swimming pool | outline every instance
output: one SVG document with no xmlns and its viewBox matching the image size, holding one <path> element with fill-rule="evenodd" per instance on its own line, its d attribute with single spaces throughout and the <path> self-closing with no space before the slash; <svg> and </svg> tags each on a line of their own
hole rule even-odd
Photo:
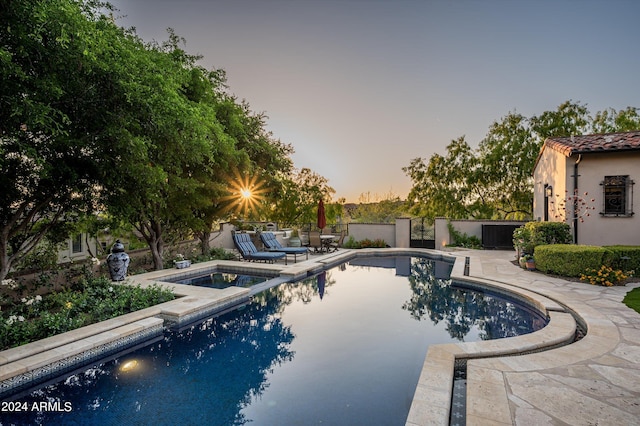
<svg viewBox="0 0 640 426">
<path fill-rule="evenodd" d="M 72 404 L 71 412 L 29 412 L 27 416 L 10 413 L 2 418 L 3 424 L 173 424 L 239 425 L 251 422 L 258 424 L 404 424 L 429 344 L 490 339 L 524 334 L 543 327 L 547 320 L 535 312 L 506 299 L 449 285 L 450 264 L 421 258 L 399 257 L 382 258 L 358 259 L 297 283 L 285 283 L 257 294 L 251 303 L 240 309 L 206 321 L 179 332 L 167 333 L 162 340 L 54 384 L 18 397 L 15 401 L 28 404 L 48 401 Z"/>
<path fill-rule="evenodd" d="M 165 282 L 197 286 L 211 288 L 223 289 L 232 286 L 247 288 L 257 284 L 262 283 L 273 277 L 268 277 L 235 273 L 227 272 L 213 272 L 211 273 L 197 274 L 197 275 L 180 278 L 165 280 Z"/>
</svg>

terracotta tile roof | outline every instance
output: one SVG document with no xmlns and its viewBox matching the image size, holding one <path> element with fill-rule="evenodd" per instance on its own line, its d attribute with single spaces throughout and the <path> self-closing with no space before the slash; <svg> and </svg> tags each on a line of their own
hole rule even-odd
<svg viewBox="0 0 640 426">
<path fill-rule="evenodd" d="M 559 137 L 549 138 L 545 141 L 544 146 L 555 150 L 563 154 L 568 157 L 574 154 L 580 154 L 606 152 L 610 152 L 631 151 L 640 150 L 640 131 L 635 131 L 631 132 L 586 135 L 569 137 Z"/>
</svg>

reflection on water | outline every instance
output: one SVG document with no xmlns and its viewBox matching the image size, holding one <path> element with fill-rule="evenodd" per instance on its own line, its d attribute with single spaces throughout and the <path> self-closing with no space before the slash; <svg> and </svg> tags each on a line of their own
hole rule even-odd
<svg viewBox="0 0 640 426">
<path fill-rule="evenodd" d="M 26 413 L 2 413 L 1 424 L 38 424 L 113 425 L 128 424 L 179 425 L 183 424 L 240 425 L 250 422 L 257 424 L 404 424 L 428 345 L 453 341 L 487 339 L 522 334 L 544 324 L 543 320 L 508 302 L 450 286 L 443 274 L 450 266 L 423 259 L 382 257 L 382 267 L 375 267 L 375 260 L 359 260 L 358 265 L 342 265 L 298 283 L 287 283 L 260 293 L 244 308 L 201 323 L 180 332 L 169 333 L 161 340 L 112 361 L 97 365 L 57 383 L 18 397 L 17 401 L 29 405 L 46 401 L 72 404 L 72 412 L 30 411 Z"/>
<path fill-rule="evenodd" d="M 449 279 L 436 278 L 436 263 L 423 259 L 418 259 L 411 263 L 411 272 L 409 278 L 409 283 L 412 291 L 411 298 L 403 305 L 403 309 L 407 310 L 413 318 L 420 320 L 428 318 L 435 324 L 442 322 L 446 323 L 446 329 L 452 338 L 462 342 L 475 326 L 480 330 L 479 339 L 488 340 L 520 335 L 544 327 L 546 319 L 535 313 L 495 295 L 490 296 L 482 292 L 469 290 L 459 286 L 452 285 Z"/>
</svg>

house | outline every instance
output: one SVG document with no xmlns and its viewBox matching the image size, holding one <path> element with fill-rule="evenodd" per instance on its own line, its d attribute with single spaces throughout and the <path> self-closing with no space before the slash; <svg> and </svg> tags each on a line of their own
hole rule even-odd
<svg viewBox="0 0 640 426">
<path fill-rule="evenodd" d="M 631 132 L 548 138 L 544 143 L 535 165 L 533 173 L 534 181 L 534 219 L 548 221 L 566 221 L 572 227 L 575 242 L 580 244 L 597 245 L 640 245 L 640 214 L 635 214 L 639 207 L 634 204 L 634 186 L 636 181 L 640 180 L 640 131 Z"/>
<path fill-rule="evenodd" d="M 71 236 L 59 246 L 57 264 L 79 261 L 88 259 L 98 255 L 98 242 L 94 236 L 91 236 L 85 233 L 79 233 L 79 234 Z"/>
</svg>

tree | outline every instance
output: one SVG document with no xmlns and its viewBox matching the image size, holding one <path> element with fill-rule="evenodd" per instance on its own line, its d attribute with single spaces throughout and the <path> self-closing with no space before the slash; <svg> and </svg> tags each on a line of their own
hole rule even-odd
<svg viewBox="0 0 640 426">
<path fill-rule="evenodd" d="M 226 137 L 217 119 L 213 98 L 218 82 L 216 73 L 209 73 L 195 66 L 196 57 L 187 54 L 178 46 L 182 40 L 170 31 L 168 41 L 161 45 L 153 44 L 145 45 L 133 37 L 127 38 L 132 60 L 126 63 L 128 105 L 119 112 L 126 118 L 121 137 L 137 148 L 129 157 L 117 156 L 112 159 L 112 175 L 104 178 L 108 183 L 105 199 L 110 213 L 131 223 L 148 244 L 151 251 L 155 270 L 163 268 L 163 254 L 165 243 L 185 238 L 192 228 L 200 225 L 194 212 L 212 202 L 201 196 L 201 189 L 210 182 L 213 171 L 234 153 L 233 141 Z"/>
<path fill-rule="evenodd" d="M 589 131 L 589 117 L 587 107 L 577 102 L 573 102 L 570 100 L 561 104 L 556 111 L 545 111 L 540 115 L 529 118 L 529 125 L 533 135 L 536 139 L 539 146 L 549 137 L 564 137 L 584 134 Z"/>
<path fill-rule="evenodd" d="M 596 113 L 592 120 L 591 126 L 592 130 L 591 133 L 598 134 L 605 133 L 634 131 L 640 129 L 640 118 L 639 109 L 634 107 L 627 107 L 626 109 L 618 111 L 612 108 Z"/>
<path fill-rule="evenodd" d="M 114 77 L 101 58 L 111 54 L 112 43 L 122 32 L 98 12 L 97 3 L 68 0 L 52 0 L 35 2 L 24 0 L 0 2 L 0 55 L 2 83 L 0 87 L 0 214 L 0 278 L 5 278 L 12 265 L 36 247 L 53 227 L 59 226 L 61 221 L 71 222 L 74 215 L 94 208 L 100 181 L 100 160 L 112 146 L 109 131 L 118 120 L 115 114 L 103 113 L 111 110 L 120 93 L 116 90 Z"/>
<path fill-rule="evenodd" d="M 307 168 L 303 168 L 293 172 L 282 179 L 280 187 L 281 189 L 273 200 L 272 208 L 270 212 L 270 217 L 286 226 L 303 223 L 313 223 L 316 221 L 317 209 L 318 204 L 321 199 L 328 203 L 335 192 L 333 188 L 329 186 L 326 178 Z M 335 215 L 334 211 L 330 212 L 327 206 L 327 216 Z"/>
<path fill-rule="evenodd" d="M 486 201 L 492 206 L 491 217 L 497 217 L 503 219 L 522 219 L 530 217 L 533 199 L 532 194 L 533 183 L 531 175 L 540 146 L 533 137 L 525 117 L 516 113 L 510 113 L 499 121 L 493 123 L 478 149 L 478 155 L 480 159 L 480 172 L 481 180 L 477 183 L 483 186 L 488 194 Z"/>
<path fill-rule="evenodd" d="M 362 193 L 359 198 L 359 203 L 356 209 L 351 212 L 350 216 L 353 222 L 368 223 L 395 223 L 395 219 L 404 215 L 406 210 L 405 203 L 394 192 L 390 192 L 381 197 L 377 193 L 373 199 L 370 193 Z"/>
<path fill-rule="evenodd" d="M 451 142 L 447 147 L 447 153 L 446 158 L 435 153 L 426 164 L 422 158 L 413 159 L 408 167 L 402 169 L 411 178 L 413 185 L 408 197 L 412 213 L 432 219 L 441 215 L 453 218 L 464 218 L 473 217 L 474 206 L 481 206 L 483 202 L 483 194 L 479 192 L 478 177 L 478 160 L 463 136 Z"/>
</svg>

